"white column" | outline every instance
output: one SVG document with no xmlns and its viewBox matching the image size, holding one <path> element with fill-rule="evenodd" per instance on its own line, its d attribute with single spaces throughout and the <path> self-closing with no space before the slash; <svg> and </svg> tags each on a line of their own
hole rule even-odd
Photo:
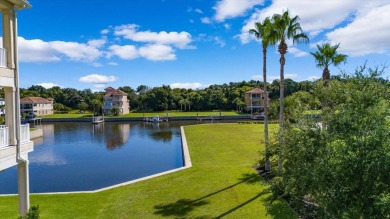
<svg viewBox="0 0 390 219">
<path fill-rule="evenodd" d="M 19 204 L 19 213 L 21 216 L 25 216 L 27 214 L 30 207 L 29 196 L 29 170 L 28 166 L 29 164 L 27 159 L 25 162 L 23 162 L 19 163 L 17 167 L 18 169 L 18 184 Z"/>
<path fill-rule="evenodd" d="M 16 140 L 16 119 L 15 111 L 16 113 L 15 98 L 15 89 L 10 87 L 4 87 L 5 99 L 5 113 L 6 111 L 5 118 L 5 123 L 9 128 L 9 134 L 10 144 L 12 145 L 16 145 L 17 141 Z"/>
<path fill-rule="evenodd" d="M 3 46 L 7 51 L 7 67 L 11 69 L 15 69 L 14 54 L 14 28 L 13 22 L 15 14 L 14 13 L 13 9 L 5 9 L 1 11 L 2 13 L 2 21 L 3 41 Z"/>
</svg>

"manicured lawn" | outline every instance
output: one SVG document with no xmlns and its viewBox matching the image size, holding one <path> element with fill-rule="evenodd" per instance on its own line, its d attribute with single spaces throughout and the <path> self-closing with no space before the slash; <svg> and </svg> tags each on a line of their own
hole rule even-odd
<svg viewBox="0 0 390 219">
<path fill-rule="evenodd" d="M 262 181 L 252 168 L 259 158 L 258 152 L 264 148 L 261 142 L 263 138 L 263 125 L 255 124 L 209 124 L 203 125 L 189 126 L 185 128 L 193 167 L 185 170 L 130 185 L 103 192 L 92 194 L 48 195 L 31 195 L 31 205 L 39 205 L 41 210 L 41 218 L 125 218 L 274 218 L 296 218 L 295 214 L 289 209 L 283 201 L 275 203 L 267 209 L 266 202 L 270 195 L 267 184 Z M 0 197 L 0 206 L 1 218 L 17 218 L 17 197 L 12 197 Z"/>
<path fill-rule="evenodd" d="M 166 112 L 150 112 L 146 113 L 132 112 L 128 114 L 121 115 L 119 116 L 120 118 L 141 117 L 152 117 L 156 115 L 161 116 L 166 116 L 168 113 L 168 116 L 174 117 L 185 116 L 220 116 L 220 111 L 197 112 L 190 112 L 172 111 L 168 111 Z M 65 114 L 61 114 L 45 115 L 44 118 L 79 118 L 92 117 L 92 113 L 84 113 L 82 114 L 75 112 Z M 223 111 L 222 110 L 221 115 L 226 116 L 231 116 L 240 115 L 239 113 L 232 111 Z M 114 116 L 106 116 L 110 118 Z"/>
</svg>

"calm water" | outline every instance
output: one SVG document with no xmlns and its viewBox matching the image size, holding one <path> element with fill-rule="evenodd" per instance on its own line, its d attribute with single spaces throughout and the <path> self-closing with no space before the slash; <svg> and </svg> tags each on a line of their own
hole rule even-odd
<svg viewBox="0 0 390 219">
<path fill-rule="evenodd" d="M 34 152 L 29 154 L 30 166 L 30 191 L 34 193 L 47 192 L 81 191 L 94 190 L 180 167 L 183 167 L 180 126 L 195 122 L 173 122 L 156 124 L 138 123 L 107 123 L 95 125 L 88 123 L 63 123 L 43 124 L 44 137 L 34 140 Z M 0 194 L 17 193 L 17 173 L 16 166 L 0 172 Z"/>
</svg>

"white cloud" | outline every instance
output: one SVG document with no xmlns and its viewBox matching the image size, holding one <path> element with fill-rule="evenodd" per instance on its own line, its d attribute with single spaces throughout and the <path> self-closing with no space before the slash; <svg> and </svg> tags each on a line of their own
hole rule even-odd
<svg viewBox="0 0 390 219">
<path fill-rule="evenodd" d="M 255 5 L 259 5 L 264 3 L 264 1 L 262 0 L 220 0 L 213 9 L 216 11 L 215 17 L 214 17 L 217 21 L 222 22 L 226 19 L 244 15 L 248 10 L 252 9 Z"/>
<path fill-rule="evenodd" d="M 97 67 L 103 67 L 103 65 L 102 64 L 97 62 L 93 62 L 92 65 L 92 66 Z"/>
<path fill-rule="evenodd" d="M 207 87 L 209 85 L 203 85 L 200 83 L 196 82 L 194 83 L 174 83 L 170 84 L 170 87 L 173 88 L 178 88 L 193 89 L 193 90 L 200 89 Z"/>
<path fill-rule="evenodd" d="M 156 44 L 152 44 L 140 48 L 139 50 L 139 54 L 143 57 L 149 60 L 157 61 L 170 60 L 175 60 L 177 55 L 173 54 L 173 50 L 172 47 L 166 45 Z"/>
<path fill-rule="evenodd" d="M 211 19 L 207 17 L 202 17 L 201 20 L 202 23 L 207 24 L 208 24 L 212 23 Z"/>
<path fill-rule="evenodd" d="M 43 83 L 37 84 L 35 85 L 39 85 L 47 89 L 51 88 L 55 86 L 62 87 L 59 85 L 54 83 L 48 82 L 49 83 L 44 82 Z"/>
<path fill-rule="evenodd" d="M 308 80 L 313 81 L 314 81 L 320 78 L 321 77 L 315 76 L 310 76 L 309 75 Z"/>
<path fill-rule="evenodd" d="M 99 32 L 103 35 L 110 33 L 109 32 L 111 31 L 108 29 L 104 29 Z"/>
<path fill-rule="evenodd" d="M 115 62 L 109 62 L 108 65 L 114 66 L 118 66 L 119 64 Z"/>
<path fill-rule="evenodd" d="M 231 27 L 231 25 L 229 24 L 224 24 L 224 26 L 226 29 L 230 29 Z"/>
<path fill-rule="evenodd" d="M 200 14 L 203 14 L 203 11 L 200 9 L 195 9 L 195 13 L 196 12 Z"/>
<path fill-rule="evenodd" d="M 390 4 L 385 5 L 369 9 L 362 10 L 357 12 L 356 19 L 346 26 L 335 30 L 327 34 L 326 35 L 329 41 L 331 41 L 333 44 L 340 43 L 339 52 L 354 56 L 359 56 L 376 53 L 381 54 L 388 53 L 390 50 L 390 12 Z"/>
<path fill-rule="evenodd" d="M 193 47 L 189 45 L 192 41 L 191 36 L 188 32 L 183 31 L 181 32 L 169 32 L 163 31 L 157 32 L 153 32 L 149 30 L 145 31 L 138 31 L 139 27 L 140 26 L 133 24 L 118 26 L 114 28 L 114 34 L 117 36 L 122 36 L 127 39 L 137 42 L 157 44 L 172 45 L 178 48 L 182 49 L 189 48 Z"/>
<path fill-rule="evenodd" d="M 118 45 L 113 45 L 109 47 L 110 53 L 109 51 L 107 57 L 109 58 L 113 55 L 115 55 L 122 59 L 129 60 L 139 57 L 138 51 L 137 50 L 135 46 L 131 45 L 120 46 Z"/>
<path fill-rule="evenodd" d="M 288 47 L 288 53 L 290 53 L 294 55 L 296 57 L 302 57 L 307 56 L 311 53 L 305 52 L 295 47 Z"/>
<path fill-rule="evenodd" d="M 75 42 L 55 41 L 48 42 L 54 50 L 58 53 L 63 54 L 72 60 L 79 61 L 84 61 L 91 62 L 97 59 L 102 56 L 103 53 L 96 48 L 92 46 L 85 44 Z"/>
<path fill-rule="evenodd" d="M 108 76 L 97 74 L 92 74 L 82 77 L 80 77 L 79 80 L 80 82 L 89 83 L 100 84 L 104 84 L 113 82 L 117 81 L 118 78 L 114 76 Z"/>
<path fill-rule="evenodd" d="M 87 43 L 88 46 L 91 46 L 96 48 L 100 48 L 104 46 L 107 42 L 107 38 L 105 37 L 104 37 L 100 39 L 89 40 Z"/>
<path fill-rule="evenodd" d="M 59 54 L 51 47 L 50 43 L 43 41 L 39 39 L 27 40 L 22 37 L 18 37 L 19 58 L 19 62 L 53 62 L 60 61 L 60 57 L 58 56 Z"/>
<path fill-rule="evenodd" d="M 314 1 L 308 0 L 295 1 L 287 0 L 274 0 L 270 6 L 261 10 L 257 10 L 246 22 L 244 26 L 242 27 L 240 37 L 242 43 L 246 43 L 253 39 L 253 36 L 249 35 L 248 30 L 254 27 L 254 23 L 263 20 L 267 17 L 277 13 L 279 14 L 288 9 L 292 16 L 299 15 L 301 24 L 303 31 L 308 32 L 309 36 L 314 36 L 325 30 L 333 28 L 342 22 L 350 19 L 355 11 L 365 7 L 364 5 L 370 4 L 369 8 L 380 3 L 367 3 L 362 4 L 361 2 L 354 0 L 333 1 L 325 0 L 318 0 Z M 374 2 L 384 2 L 384 0 Z"/>
<path fill-rule="evenodd" d="M 214 39 L 216 43 L 217 44 L 221 46 L 222 47 L 224 47 L 226 45 L 225 41 L 220 38 L 221 37 L 215 36 Z"/>
</svg>

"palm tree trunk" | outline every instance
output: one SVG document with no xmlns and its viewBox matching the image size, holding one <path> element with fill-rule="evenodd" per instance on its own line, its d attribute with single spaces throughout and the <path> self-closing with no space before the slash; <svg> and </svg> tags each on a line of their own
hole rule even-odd
<svg viewBox="0 0 390 219">
<path fill-rule="evenodd" d="M 266 70 L 266 56 L 267 50 L 266 46 L 263 46 L 263 83 L 265 95 L 264 110 L 264 127 L 265 153 L 265 169 L 266 171 L 270 171 L 271 169 L 269 157 L 269 147 L 268 142 L 269 144 L 268 133 L 268 96 L 267 89 Z"/>
<path fill-rule="evenodd" d="M 287 45 L 285 42 L 281 42 L 278 47 L 278 51 L 279 51 L 281 55 L 280 62 L 280 108 L 279 121 L 280 131 L 283 132 L 284 130 L 284 71 L 285 59 L 284 55 L 286 54 L 287 50 Z M 281 173 L 282 171 L 282 167 L 283 159 L 280 153 L 281 153 L 281 148 L 279 149 L 278 166 L 278 172 Z M 284 146 L 284 140 L 283 135 L 281 140 L 280 138 L 280 144 L 279 148 Z"/>
</svg>

